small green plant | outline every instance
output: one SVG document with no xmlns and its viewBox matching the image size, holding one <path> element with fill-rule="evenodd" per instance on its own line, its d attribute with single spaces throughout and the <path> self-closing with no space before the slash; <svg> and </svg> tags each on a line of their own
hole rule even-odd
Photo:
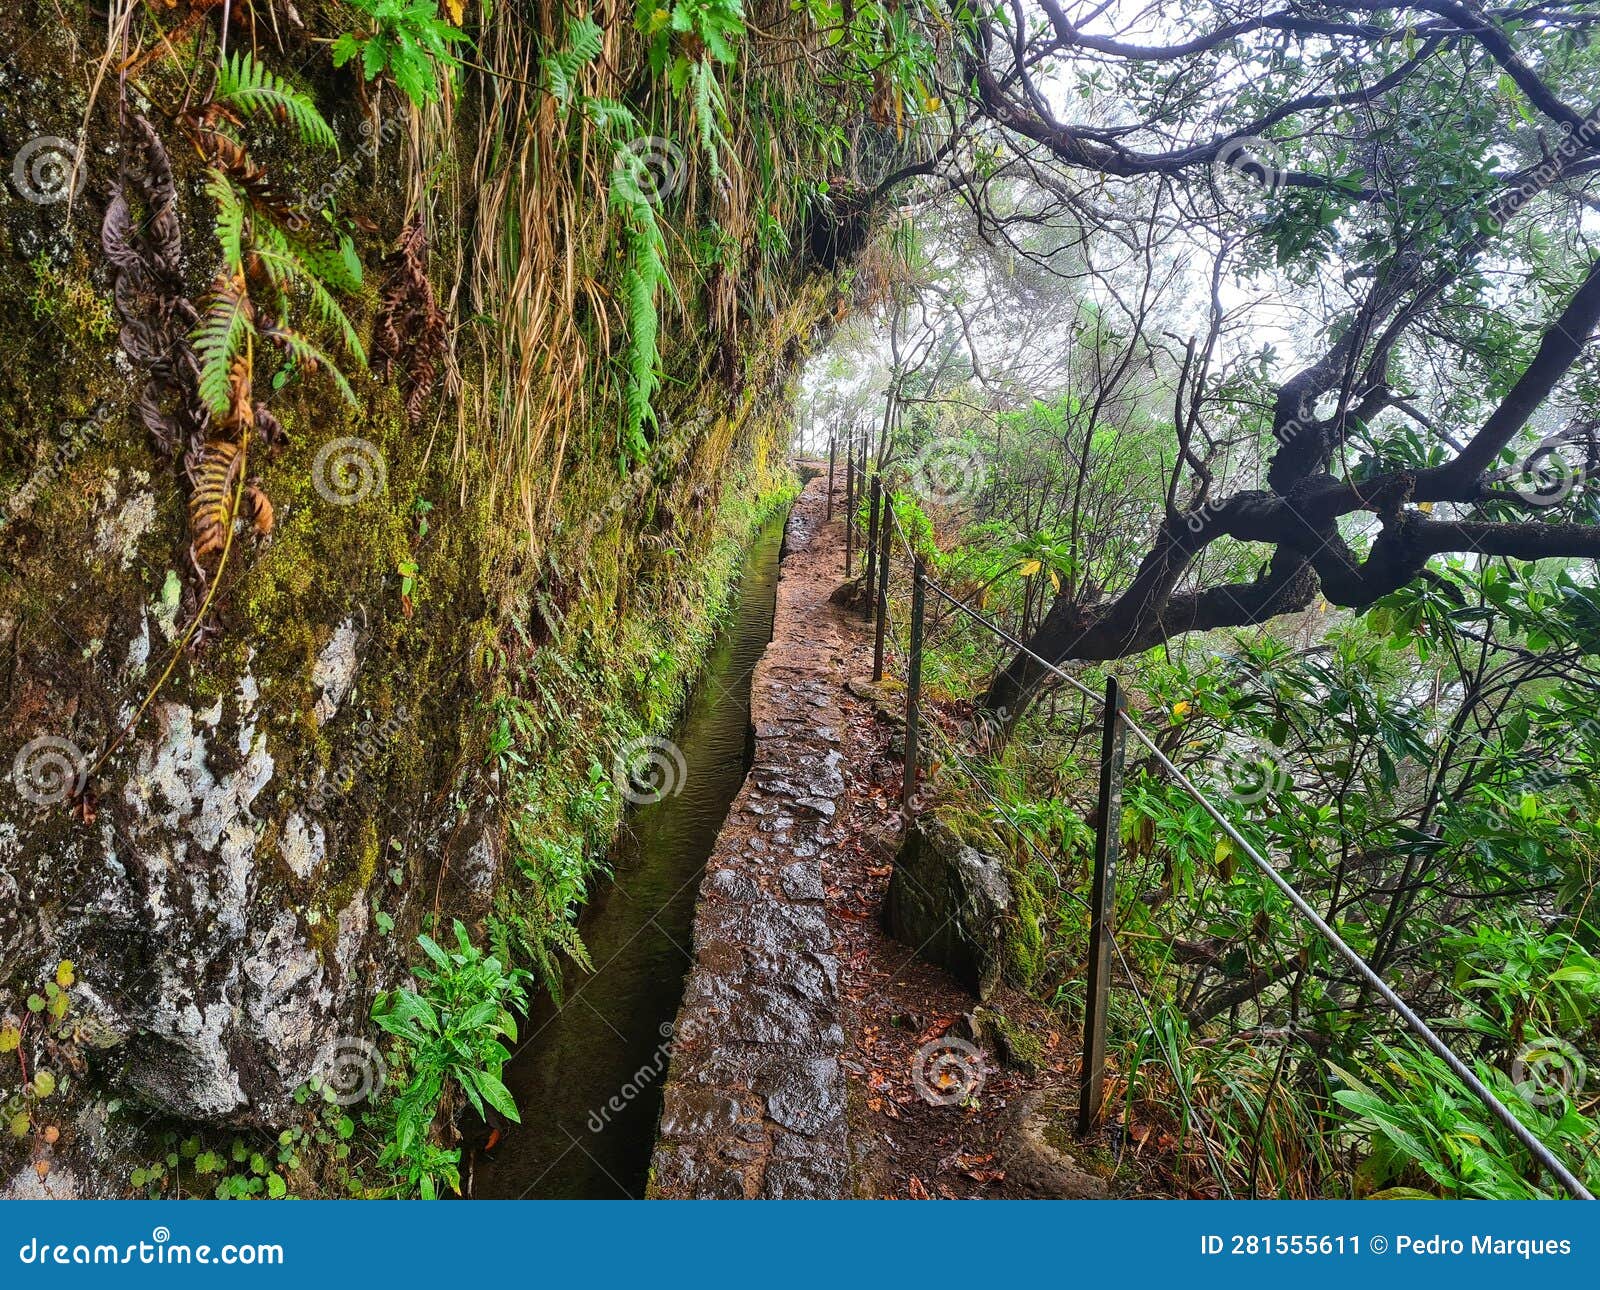
<svg viewBox="0 0 1600 1290">
<path fill-rule="evenodd" d="M 364 80 L 371 81 L 386 71 L 416 106 L 421 107 L 439 98 L 441 82 L 450 87 L 461 64 L 452 49 L 468 39 L 455 23 L 440 15 L 435 0 L 349 0 L 366 19 L 361 29 L 341 34 L 332 45 L 333 64 L 340 68 L 359 57 Z M 448 0 L 452 18 L 460 20 L 463 0 Z"/>
<path fill-rule="evenodd" d="M 443 1101 L 458 1090 L 481 1116 L 488 1107 L 516 1123 L 521 1117 L 500 1076 L 510 1055 L 503 1041 L 516 1042 L 517 1030 L 513 1011 L 526 1006 L 525 971 L 504 967 L 500 959 L 474 946 L 464 925 L 454 921 L 456 948 L 448 952 L 425 934 L 417 941 L 429 961 L 417 971 L 419 990 L 403 988 L 378 996 L 371 1014 L 378 1025 L 403 1043 L 401 1057 L 409 1076 L 392 1104 L 393 1126 L 378 1163 L 393 1170 L 407 1188 L 429 1199 L 437 1198 L 441 1183 L 459 1193 L 459 1151 L 440 1145 L 431 1138 L 431 1127 Z"/>
</svg>

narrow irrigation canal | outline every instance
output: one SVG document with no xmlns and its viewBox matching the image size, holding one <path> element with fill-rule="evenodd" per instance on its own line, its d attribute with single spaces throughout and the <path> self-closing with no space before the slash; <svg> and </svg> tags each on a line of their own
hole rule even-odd
<svg viewBox="0 0 1600 1290">
<path fill-rule="evenodd" d="M 666 1076 L 667 1038 L 681 1001 L 701 871 L 748 769 L 751 753 L 750 678 L 771 638 L 785 517 L 779 515 L 762 528 L 746 556 L 734 613 L 720 635 L 675 736 L 687 766 L 680 793 L 634 809 L 613 855 L 615 880 L 596 892 L 579 925 L 596 970 L 592 975 L 570 970 L 560 1010 L 543 998 L 525 1024 L 524 1045 L 504 1073 L 522 1116 L 490 1157 L 474 1161 L 474 1194 L 483 1198 L 642 1198 Z"/>
</svg>

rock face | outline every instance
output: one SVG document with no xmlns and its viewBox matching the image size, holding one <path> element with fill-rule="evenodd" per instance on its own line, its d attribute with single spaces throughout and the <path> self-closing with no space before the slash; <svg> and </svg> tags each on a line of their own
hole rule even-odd
<svg viewBox="0 0 1600 1290">
<path fill-rule="evenodd" d="M 921 956 L 945 968 L 981 999 L 988 999 L 1000 982 L 1003 970 L 1006 926 L 1015 904 L 1002 862 L 960 842 L 932 818 L 919 818 L 908 831 L 894 867 L 885 910 L 886 926 L 893 937 L 918 951 Z"/>
<path fill-rule="evenodd" d="M 843 715 L 821 659 L 838 647 L 822 605 L 811 602 L 819 582 L 799 576 L 825 495 L 826 480 L 813 480 L 790 518 L 778 591 L 774 640 L 753 678 L 751 707 L 756 736 L 754 765 L 727 817 L 707 866 L 694 928 L 694 958 L 677 1024 L 652 1174 L 652 1194 L 669 1198 L 839 1198 L 849 1193 L 845 1132 L 845 1081 L 839 1059 L 845 1042 L 839 1018 L 839 966 L 826 913 L 821 856 L 836 839 L 833 823 L 844 784 L 837 732 Z"/>
<path fill-rule="evenodd" d="M 69 838 L 73 897 L 50 932 L 54 954 L 71 955 L 83 980 L 74 1004 L 108 1039 L 109 1061 L 120 1070 L 120 1087 L 155 1109 L 180 1119 L 269 1126 L 292 1114 L 292 1092 L 315 1072 L 319 1051 L 360 1028 L 361 990 L 347 989 L 359 975 L 370 897 L 358 890 L 324 916 L 288 901 L 292 887 L 274 885 L 258 854 L 281 777 L 267 740 L 256 682 L 248 670 L 232 691 L 202 711 L 177 701 L 156 703 L 148 735 L 135 743 L 128 768 L 111 779 L 115 793 L 98 801 L 93 825 Z M 272 850 L 299 882 L 311 882 L 327 859 L 325 818 L 291 810 Z M 354 680 L 354 661 L 337 688 L 324 688 L 322 718 L 332 723 Z M 23 881 L 42 875 L 37 864 L 25 868 Z"/>
</svg>

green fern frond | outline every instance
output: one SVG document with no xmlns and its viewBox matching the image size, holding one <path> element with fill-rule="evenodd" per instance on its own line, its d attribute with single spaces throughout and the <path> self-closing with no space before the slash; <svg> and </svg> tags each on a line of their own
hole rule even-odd
<svg viewBox="0 0 1600 1290">
<path fill-rule="evenodd" d="M 673 291 L 666 261 L 667 248 L 653 205 L 643 194 L 649 189 L 640 170 L 643 160 L 622 149 L 610 186 L 611 203 L 623 218 L 628 255 L 621 286 L 627 326 L 627 348 L 623 358 L 623 447 L 630 460 L 641 461 L 649 450 L 644 428 L 656 421 L 652 400 L 659 385 L 659 332 L 658 293 Z"/>
<path fill-rule="evenodd" d="M 333 248 L 315 244 L 290 234 L 289 243 L 308 269 L 333 290 L 349 293 L 359 291 L 364 280 L 361 262 L 349 237 L 340 235 L 338 248 Z"/>
<path fill-rule="evenodd" d="M 192 333 L 191 340 L 199 363 L 198 392 L 214 415 L 221 416 L 229 411 L 231 388 L 230 374 L 234 359 L 243 349 L 247 338 L 253 331 L 249 302 L 245 296 L 228 284 L 218 286 L 213 292 L 205 313 Z"/>
<path fill-rule="evenodd" d="M 708 159 L 713 177 L 721 178 L 723 173 L 719 161 L 720 148 L 726 141 L 721 126 L 725 113 L 721 90 L 717 83 L 712 62 L 706 57 L 694 63 L 690 71 L 696 132 L 702 152 Z"/>
<path fill-rule="evenodd" d="M 338 151 L 336 136 L 311 99 L 261 63 L 248 51 L 237 51 L 218 66 L 215 100 L 237 109 L 247 116 L 269 115 L 278 120 L 292 123 L 306 142 Z"/>
<path fill-rule="evenodd" d="M 627 135 L 636 129 L 636 118 L 631 109 L 616 100 L 591 97 L 586 97 L 583 102 L 584 111 L 594 125 L 604 134 L 615 136 Z"/>
<path fill-rule="evenodd" d="M 228 268 L 235 273 L 242 268 L 246 215 L 245 207 L 233 185 L 220 170 L 211 169 L 207 170 L 206 191 L 216 203 L 217 213 L 214 229 Z"/>
<path fill-rule="evenodd" d="M 579 75 L 601 52 L 603 31 L 586 12 L 581 18 L 569 18 L 566 27 L 564 48 L 544 60 L 547 83 L 552 94 L 564 109 L 570 106 L 575 96 L 575 84 Z"/>
<path fill-rule="evenodd" d="M 339 334 L 344 347 L 362 370 L 368 365 L 365 350 L 350 320 L 317 273 L 315 263 L 276 226 L 264 221 L 253 249 L 274 285 L 285 293 L 293 287 L 304 291 L 320 321 Z M 338 252 L 326 251 L 323 255 L 337 258 Z"/>
<path fill-rule="evenodd" d="M 308 370 L 325 369 L 344 399 L 352 405 L 357 405 L 358 401 L 345 376 L 329 356 L 301 333 L 281 322 L 267 329 L 267 337 L 282 348 L 297 363 Z"/>
</svg>

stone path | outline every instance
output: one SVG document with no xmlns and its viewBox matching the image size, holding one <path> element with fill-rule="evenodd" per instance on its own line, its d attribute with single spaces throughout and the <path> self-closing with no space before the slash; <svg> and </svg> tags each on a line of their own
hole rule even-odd
<svg viewBox="0 0 1600 1290">
<path fill-rule="evenodd" d="M 828 601 L 842 577 L 837 549 L 820 538 L 826 503 L 826 477 L 811 480 L 790 516 L 776 606 L 774 639 L 753 677 L 751 706 L 756 738 L 754 766 L 731 809 L 706 868 L 694 930 L 694 958 L 678 1020 L 652 1174 L 652 1194 L 672 1198 L 779 1198 L 847 1196 L 852 1190 L 847 1168 L 844 1051 L 836 938 L 825 905 L 823 861 L 840 840 L 837 819 L 845 790 L 840 683 L 842 661 L 862 621 Z"/>
</svg>

